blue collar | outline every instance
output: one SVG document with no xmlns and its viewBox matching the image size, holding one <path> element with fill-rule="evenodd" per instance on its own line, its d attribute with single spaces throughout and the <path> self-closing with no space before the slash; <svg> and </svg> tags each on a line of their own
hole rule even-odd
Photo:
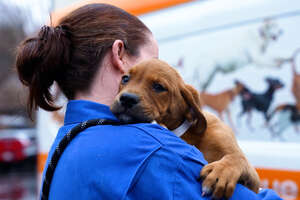
<svg viewBox="0 0 300 200">
<path fill-rule="evenodd" d="M 75 123 L 79 123 L 87 120 L 94 119 L 99 119 L 97 118 L 115 120 L 117 121 L 117 119 L 112 113 L 107 105 L 100 104 L 95 102 L 84 100 L 72 100 L 68 102 L 65 116 L 64 123 L 66 125 Z"/>
</svg>

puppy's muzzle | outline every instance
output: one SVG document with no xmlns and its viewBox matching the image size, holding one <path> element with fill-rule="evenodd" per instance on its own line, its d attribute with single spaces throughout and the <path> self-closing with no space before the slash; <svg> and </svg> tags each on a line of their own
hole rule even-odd
<svg viewBox="0 0 300 200">
<path fill-rule="evenodd" d="M 121 104 L 124 108 L 129 108 L 129 109 L 136 105 L 140 102 L 140 98 L 136 94 L 130 93 L 123 93 L 120 97 L 119 99 Z"/>
</svg>

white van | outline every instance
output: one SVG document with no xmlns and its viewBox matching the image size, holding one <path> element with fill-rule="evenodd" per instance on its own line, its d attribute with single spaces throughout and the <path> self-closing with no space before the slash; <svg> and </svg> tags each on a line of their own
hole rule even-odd
<svg viewBox="0 0 300 200">
<path fill-rule="evenodd" d="M 177 68 L 186 81 L 191 84 L 202 93 L 204 101 L 208 99 L 204 108 L 217 114 L 234 129 L 240 145 L 252 164 L 256 167 L 261 178 L 263 187 L 274 188 L 284 199 L 295 200 L 300 200 L 300 133 L 297 129 L 300 122 L 300 112 L 288 108 L 297 108 L 298 101 L 297 96 L 298 91 L 293 83 L 300 71 L 300 57 L 297 52 L 300 47 L 300 0 L 221 0 L 191 1 L 139 15 L 140 19 L 151 29 L 159 44 L 161 58 Z M 41 146 L 39 171 L 41 171 L 47 152 L 58 127 L 55 121 L 55 117 L 44 111 L 40 111 L 38 125 L 39 139 Z M 227 95 L 231 101 L 226 102 L 222 98 Z M 160 2 L 175 2 L 174 0 L 165 0 Z M 242 88 L 237 89 L 238 84 L 242 84 Z M 152 2 L 152 6 L 157 3 Z"/>
</svg>

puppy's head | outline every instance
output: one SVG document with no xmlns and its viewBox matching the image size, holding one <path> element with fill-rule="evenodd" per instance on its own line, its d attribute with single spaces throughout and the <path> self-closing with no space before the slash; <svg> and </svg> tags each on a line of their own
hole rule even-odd
<svg viewBox="0 0 300 200">
<path fill-rule="evenodd" d="M 187 119 L 191 123 L 199 125 L 202 133 L 206 128 L 206 121 L 201 111 L 200 98 L 198 93 L 192 86 L 186 85 L 175 69 L 174 69 L 166 63 L 157 59 L 153 59 L 141 63 L 131 68 L 128 73 L 123 76 L 120 86 L 120 90 L 119 93 L 111 107 L 111 111 L 123 122 L 128 123 L 139 123 L 156 121 L 160 124 L 164 124 L 169 129 L 174 129 Z"/>
</svg>

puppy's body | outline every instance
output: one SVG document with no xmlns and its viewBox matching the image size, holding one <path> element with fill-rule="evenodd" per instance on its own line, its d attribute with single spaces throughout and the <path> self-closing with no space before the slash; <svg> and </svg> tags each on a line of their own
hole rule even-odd
<svg viewBox="0 0 300 200">
<path fill-rule="evenodd" d="M 259 178 L 256 171 L 250 164 L 237 144 L 234 134 L 231 129 L 215 116 L 213 114 L 203 111 L 203 114 L 207 121 L 207 128 L 205 132 L 198 134 L 197 127 L 190 128 L 181 138 L 186 141 L 186 142 L 195 146 L 202 152 L 209 164 L 202 169 L 200 176 L 204 178 L 203 187 L 211 188 L 215 188 L 214 195 L 219 198 L 224 195 L 227 197 L 231 196 L 238 181 L 239 181 L 247 187 L 255 192 L 258 192 L 259 186 Z"/>
<path fill-rule="evenodd" d="M 112 112 L 122 121 L 129 123 L 150 122 L 154 120 L 160 124 L 162 124 L 170 130 L 173 130 L 180 126 L 187 119 L 192 126 L 183 134 L 182 138 L 191 145 L 195 145 L 204 155 L 209 164 L 204 167 L 201 172 L 201 176 L 203 179 L 203 191 L 213 190 L 213 195 L 218 198 L 223 196 L 230 197 L 234 190 L 236 183 L 240 180 L 249 188 L 257 193 L 259 186 L 259 179 L 255 170 L 248 162 L 238 145 L 231 129 L 210 113 L 202 112 L 200 106 L 200 97 L 198 92 L 192 87 L 185 84 L 179 74 L 171 67 L 166 63 L 156 59 L 141 63 L 133 67 L 128 74 L 123 77 L 120 87 L 120 91 L 115 101 L 111 107 Z"/>
</svg>

